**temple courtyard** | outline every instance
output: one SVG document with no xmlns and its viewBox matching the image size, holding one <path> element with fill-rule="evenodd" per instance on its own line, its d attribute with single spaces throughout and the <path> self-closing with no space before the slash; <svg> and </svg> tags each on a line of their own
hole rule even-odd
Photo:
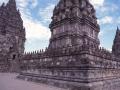
<svg viewBox="0 0 120 90">
<path fill-rule="evenodd" d="M 56 87 L 55 87 L 42 84 L 38 83 L 30 82 L 17 79 L 16 78 L 17 74 L 5 73 L 0 73 L 0 90 L 64 90 Z"/>
</svg>

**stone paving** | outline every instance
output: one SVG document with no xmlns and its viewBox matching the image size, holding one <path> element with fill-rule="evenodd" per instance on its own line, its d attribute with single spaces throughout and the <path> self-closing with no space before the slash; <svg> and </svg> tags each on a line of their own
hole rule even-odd
<svg viewBox="0 0 120 90">
<path fill-rule="evenodd" d="M 4 73 L 0 73 L 0 90 L 63 90 L 63 89 L 55 87 L 42 84 L 25 81 L 21 81 L 23 80 L 16 79 L 17 74 Z"/>
</svg>

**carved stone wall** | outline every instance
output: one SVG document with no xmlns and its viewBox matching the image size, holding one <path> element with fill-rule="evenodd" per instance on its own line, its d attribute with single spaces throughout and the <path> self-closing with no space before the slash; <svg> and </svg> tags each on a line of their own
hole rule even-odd
<svg viewBox="0 0 120 90">
<path fill-rule="evenodd" d="M 119 58 L 114 57 L 114 55 L 112 55 L 112 53 L 102 48 L 94 48 L 87 45 L 83 45 L 85 46 L 75 47 L 70 47 L 62 49 L 58 49 L 50 52 L 47 48 L 46 51 L 42 52 L 37 52 L 26 54 L 24 55 L 22 65 L 22 69 L 23 69 L 20 75 L 19 74 L 19 78 L 25 79 L 26 78 L 30 81 L 38 82 L 43 83 L 49 84 L 55 86 L 65 88 L 69 88 L 72 90 L 109 90 L 111 87 L 111 90 L 119 90 L 118 88 L 120 83 L 119 79 L 120 73 L 120 69 L 119 71 L 120 65 L 120 63 Z"/>
</svg>

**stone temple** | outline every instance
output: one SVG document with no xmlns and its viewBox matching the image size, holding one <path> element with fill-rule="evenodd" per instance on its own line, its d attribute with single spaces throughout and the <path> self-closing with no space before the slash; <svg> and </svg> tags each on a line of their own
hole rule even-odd
<svg viewBox="0 0 120 90">
<path fill-rule="evenodd" d="M 5 6 L 4 2 L 0 7 L 0 71 L 5 72 L 9 71 L 13 72 L 14 71 L 18 71 L 19 67 L 20 67 L 19 64 L 20 58 L 24 52 L 25 35 L 25 30 L 23 26 L 23 22 L 20 16 L 20 13 L 18 9 L 17 11 L 16 4 L 15 0 L 9 0 L 9 1 Z"/>
<path fill-rule="evenodd" d="M 52 85 L 58 87 L 64 88 L 68 90 L 120 90 L 120 31 L 118 27 L 115 38 L 113 44 L 112 52 L 109 51 L 103 48 L 99 47 L 100 43 L 98 36 L 100 29 L 99 25 L 98 25 L 94 7 L 88 0 L 60 0 L 58 4 L 55 7 L 53 12 L 52 21 L 49 26 L 51 31 L 51 36 L 50 40 L 49 45 L 45 50 L 35 51 L 31 53 L 24 53 L 23 55 L 24 50 L 25 36 L 25 31 L 21 17 L 19 12 L 16 8 L 15 0 L 9 0 L 8 4 L 6 5 L 3 4 L 0 8 L 0 45 L 0 63 L 1 71 L 7 71 L 6 67 L 10 71 L 20 71 L 18 78 L 23 79 L 30 81 Z"/>
</svg>

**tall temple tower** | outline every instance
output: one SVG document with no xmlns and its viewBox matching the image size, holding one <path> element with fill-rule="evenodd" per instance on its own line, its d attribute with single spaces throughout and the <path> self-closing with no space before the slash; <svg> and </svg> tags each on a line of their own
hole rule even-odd
<svg viewBox="0 0 120 90">
<path fill-rule="evenodd" d="M 0 8 L 0 58 L 1 56 L 0 61 L 0 70 L 3 71 L 17 71 L 19 67 L 19 60 L 21 56 L 24 51 L 25 35 L 25 30 L 23 26 L 23 22 L 21 18 L 21 16 L 19 12 L 19 10 L 17 10 L 16 5 L 16 4 L 15 0 L 9 0 L 9 1 L 5 6 L 4 2 Z"/>
<path fill-rule="evenodd" d="M 85 43 L 88 44 L 93 47 L 98 47 L 100 43 L 98 37 L 99 29 L 100 29 L 98 24 L 97 23 L 97 19 L 95 15 L 95 11 L 94 7 L 90 4 L 89 0 L 60 0 L 60 1 L 56 7 L 55 8 L 53 14 L 52 21 L 50 25 L 50 27 L 52 34 L 51 36 L 49 48 L 61 48 L 71 46 L 77 46 L 77 45 L 81 46 Z"/>
<path fill-rule="evenodd" d="M 113 43 L 112 52 L 116 57 L 120 57 L 120 32 L 119 28 L 117 28 L 116 35 Z"/>
</svg>

